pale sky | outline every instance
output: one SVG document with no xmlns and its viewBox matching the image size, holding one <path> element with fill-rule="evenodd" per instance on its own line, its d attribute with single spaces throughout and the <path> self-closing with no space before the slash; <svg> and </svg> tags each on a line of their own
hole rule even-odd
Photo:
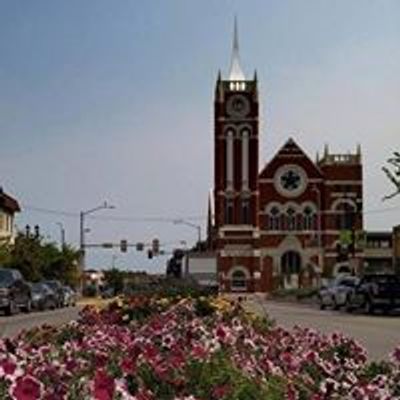
<svg viewBox="0 0 400 400">
<path fill-rule="evenodd" d="M 291 135 L 312 158 L 327 142 L 333 152 L 355 151 L 358 142 L 362 145 L 365 180 L 365 224 L 369 230 L 389 229 L 400 222 L 400 197 L 382 204 L 381 198 L 393 190 L 380 169 L 393 150 L 400 150 L 400 2 L 396 0 L 320 1 L 315 0 L 177 1 L 40 0 L 32 1 L 3 0 L 0 4 L 0 185 L 19 200 L 24 208 L 17 221 L 19 226 L 39 224 L 50 240 L 59 241 L 58 221 L 65 225 L 67 241 L 77 245 L 79 237 L 79 211 L 92 208 L 107 200 L 116 206 L 115 210 L 100 211 L 86 223 L 91 229 L 86 241 L 93 243 L 127 239 L 131 242 L 150 241 L 157 236 L 170 249 L 182 239 L 194 244 L 197 230 L 160 220 L 193 217 L 190 222 L 202 224 L 204 234 L 208 190 L 212 187 L 213 155 L 213 91 L 218 69 L 226 76 L 230 58 L 234 14 L 238 17 L 241 60 L 246 74 L 252 76 L 256 68 L 259 78 L 262 116 L 260 168 Z M 95 268 L 109 267 L 113 253 L 117 254 L 116 266 L 163 272 L 165 259 L 148 260 L 133 250 L 124 255 L 115 250 L 89 251 L 87 265 Z M 68 212 L 64 214 L 38 212 L 35 208 Z M 160 221 L 139 221 L 148 217 L 158 217 Z"/>
</svg>

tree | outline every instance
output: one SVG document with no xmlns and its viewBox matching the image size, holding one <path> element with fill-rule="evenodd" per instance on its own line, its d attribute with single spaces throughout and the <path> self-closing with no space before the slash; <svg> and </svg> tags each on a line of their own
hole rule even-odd
<svg viewBox="0 0 400 400">
<path fill-rule="evenodd" d="M 6 242 L 5 241 L 3 242 L 0 241 L 0 266 L 3 266 L 10 262 L 11 254 L 10 245 Z"/>
<path fill-rule="evenodd" d="M 387 160 L 389 167 L 382 167 L 382 169 L 391 182 L 393 183 L 395 187 L 395 191 L 391 194 L 384 197 L 384 200 L 386 200 L 394 197 L 399 194 L 400 194 L 400 152 L 394 152 L 392 157 Z M 393 171 L 390 169 L 392 167 Z"/>
<path fill-rule="evenodd" d="M 113 288 L 115 294 L 122 292 L 122 291 L 124 287 L 124 279 L 126 275 L 127 274 L 123 271 L 119 270 L 116 268 L 112 268 L 112 269 L 104 271 L 104 279 L 105 283 L 108 288 Z"/>
<path fill-rule="evenodd" d="M 76 287 L 80 278 L 78 269 L 79 251 L 76 250 L 69 246 L 64 246 L 61 252 L 56 244 L 43 242 L 43 238 L 39 236 L 35 236 L 19 233 L 16 238 L 15 243 L 9 250 L 9 256 L 6 252 L 4 256 L 0 249 L 0 264 L 2 257 L 5 259 L 4 266 L 12 268 L 18 269 L 27 280 L 35 282 L 44 279 L 57 279 L 66 284 Z"/>
</svg>

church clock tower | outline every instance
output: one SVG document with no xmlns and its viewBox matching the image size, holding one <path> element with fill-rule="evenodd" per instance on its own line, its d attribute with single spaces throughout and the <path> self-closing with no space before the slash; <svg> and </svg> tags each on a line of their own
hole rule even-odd
<svg viewBox="0 0 400 400">
<path fill-rule="evenodd" d="M 237 24 L 235 19 L 232 57 L 230 71 L 227 79 L 222 79 L 220 72 L 216 83 L 214 109 L 215 129 L 214 147 L 215 151 L 214 168 L 214 203 L 216 238 L 216 245 L 218 256 L 218 265 L 221 289 L 232 290 L 255 290 L 259 267 L 258 241 L 259 237 L 258 208 L 259 197 L 258 182 L 258 143 L 259 111 L 257 81 L 256 74 L 252 80 L 247 80 L 240 65 Z"/>
</svg>

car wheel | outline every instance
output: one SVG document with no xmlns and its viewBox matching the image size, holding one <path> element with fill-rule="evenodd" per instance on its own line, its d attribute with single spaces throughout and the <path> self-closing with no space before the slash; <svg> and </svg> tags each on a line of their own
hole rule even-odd
<svg viewBox="0 0 400 400">
<path fill-rule="evenodd" d="M 331 302 L 332 300 L 332 309 L 335 310 L 339 310 L 340 306 L 338 305 L 334 296 L 333 295 Z"/>
<path fill-rule="evenodd" d="M 345 306 L 345 308 L 346 312 L 351 313 L 353 310 L 353 308 L 351 304 L 351 301 L 349 297 L 346 297 Z"/>
<path fill-rule="evenodd" d="M 28 298 L 26 304 L 24 308 L 24 310 L 26 313 L 30 313 L 32 309 L 32 303 L 30 298 Z"/>
<path fill-rule="evenodd" d="M 16 312 L 16 308 L 17 308 L 14 300 L 12 299 L 10 299 L 9 304 L 5 309 L 5 313 L 7 316 L 11 316 L 15 314 Z"/>
<path fill-rule="evenodd" d="M 364 306 L 364 310 L 366 314 L 373 314 L 374 312 L 374 308 L 372 303 L 370 299 L 366 298 L 365 301 Z"/>
<path fill-rule="evenodd" d="M 323 300 L 319 295 L 318 299 L 319 305 L 320 310 L 324 310 L 326 306 L 325 305 L 323 302 Z"/>
</svg>

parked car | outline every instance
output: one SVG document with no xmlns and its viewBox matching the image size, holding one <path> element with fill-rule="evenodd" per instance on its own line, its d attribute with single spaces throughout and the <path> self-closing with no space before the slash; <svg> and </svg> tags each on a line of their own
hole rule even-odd
<svg viewBox="0 0 400 400">
<path fill-rule="evenodd" d="M 41 283 L 43 283 L 50 287 L 54 292 L 56 296 L 57 308 L 60 308 L 64 306 L 65 302 L 64 295 L 65 297 L 63 286 L 60 281 L 56 280 L 45 280 Z"/>
<path fill-rule="evenodd" d="M 397 275 L 391 274 L 372 274 L 363 276 L 355 289 L 351 294 L 346 308 L 349 312 L 355 309 L 362 309 L 367 313 L 372 313 L 376 310 L 389 311 L 396 308 L 400 308 L 400 279 Z"/>
<path fill-rule="evenodd" d="M 115 296 L 115 292 L 114 288 L 110 287 L 109 287 L 101 290 L 101 297 L 104 299 L 109 299 L 114 297 Z"/>
<path fill-rule="evenodd" d="M 20 272 L 15 269 L 10 269 L 0 268 L 0 307 L 7 315 L 11 315 L 22 309 L 27 312 L 30 312 L 32 304 L 31 297 L 31 289 L 29 284 L 24 279 Z"/>
<path fill-rule="evenodd" d="M 322 286 L 318 294 L 318 301 L 321 309 L 328 307 L 338 310 L 337 309 L 347 306 L 351 295 L 354 291 L 359 282 L 359 278 L 351 276 L 343 276 L 335 279 L 325 286 Z"/>
<path fill-rule="evenodd" d="M 68 286 L 63 286 L 64 296 L 64 306 L 68 307 L 69 306 L 76 306 L 77 296 L 76 292 L 70 287 Z"/>
<path fill-rule="evenodd" d="M 32 284 L 32 306 L 34 309 L 41 310 L 53 309 L 57 308 L 58 303 L 58 299 L 56 293 L 47 285 L 42 282 Z"/>
</svg>

